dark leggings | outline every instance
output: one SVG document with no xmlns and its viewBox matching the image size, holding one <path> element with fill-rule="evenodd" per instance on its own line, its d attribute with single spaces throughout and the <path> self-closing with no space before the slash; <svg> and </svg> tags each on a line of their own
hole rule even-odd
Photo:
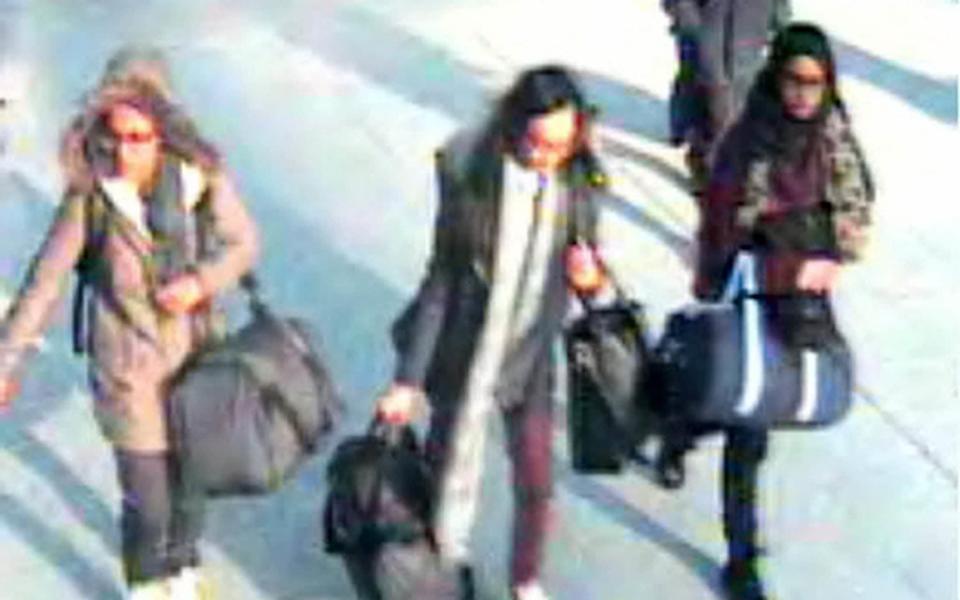
<svg viewBox="0 0 960 600">
<path fill-rule="evenodd" d="M 771 32 L 774 0 L 709 0 L 701 7 L 701 27 L 696 48 L 697 58 L 698 80 L 705 96 L 707 119 L 695 146 L 704 157 L 709 157 L 725 131 L 741 110 L 756 74 L 762 66 L 767 39 Z"/>
<path fill-rule="evenodd" d="M 140 453 L 116 450 L 116 458 L 120 485 L 122 493 L 121 528 L 123 565 L 127 583 L 135 583 L 172 575 L 184 567 L 197 565 L 199 561 L 197 543 L 202 529 L 204 513 L 202 496 L 188 493 L 180 475 L 176 462 L 169 453 Z"/>
<path fill-rule="evenodd" d="M 758 514 L 757 499 L 760 467 L 767 454 L 769 435 L 767 431 L 737 427 L 720 428 L 708 425 L 694 425 L 681 420 L 667 421 L 665 429 L 667 433 L 668 454 L 681 457 L 693 448 L 697 437 L 719 432 L 725 436 L 721 470 L 721 497 L 723 530 L 728 546 L 728 556 L 730 560 L 748 560 L 756 557 L 758 550 Z"/>
<path fill-rule="evenodd" d="M 750 560 L 756 557 L 758 550 L 757 538 L 758 534 L 757 499 L 759 468 L 767 453 L 769 436 L 766 431 L 741 428 L 729 428 L 724 431 L 725 437 L 722 465 L 722 505 L 723 527 L 728 546 L 728 556 L 731 561 Z"/>
</svg>

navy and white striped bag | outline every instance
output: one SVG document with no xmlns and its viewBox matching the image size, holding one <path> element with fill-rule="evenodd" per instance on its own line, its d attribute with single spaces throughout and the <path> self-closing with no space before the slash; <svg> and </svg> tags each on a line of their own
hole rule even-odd
<svg viewBox="0 0 960 600">
<path fill-rule="evenodd" d="M 727 426 L 735 425 L 762 429 L 823 427 L 836 423 L 846 415 L 852 402 L 853 378 L 853 359 L 845 340 L 836 328 L 826 297 L 771 297 L 758 293 L 756 259 L 751 253 L 743 252 L 737 256 L 721 302 L 693 304 L 672 314 L 656 351 L 656 359 L 663 370 L 667 406 L 690 421 Z"/>
</svg>

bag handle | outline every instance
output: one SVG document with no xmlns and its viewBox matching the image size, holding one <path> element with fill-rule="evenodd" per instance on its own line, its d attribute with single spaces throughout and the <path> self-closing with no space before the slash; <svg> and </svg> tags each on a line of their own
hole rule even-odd
<svg viewBox="0 0 960 600">
<path fill-rule="evenodd" d="M 252 313 L 256 316 L 260 316 L 267 317 L 272 316 L 272 312 L 260 292 L 260 281 L 253 271 L 249 271 L 242 276 L 239 281 L 239 287 L 246 293 L 248 300 L 248 304 Z"/>
<path fill-rule="evenodd" d="M 764 360 L 763 356 L 761 306 L 758 298 L 757 263 L 755 254 L 748 250 L 739 250 L 736 255 L 721 297 L 721 301 L 733 303 L 740 301 L 741 305 L 742 349 L 742 367 L 740 396 L 735 409 L 738 414 L 746 416 L 752 413 L 761 402 L 764 386 Z"/>
<path fill-rule="evenodd" d="M 614 292 L 614 299 L 613 304 L 623 304 L 635 302 L 626 293 L 624 288 L 619 279 L 607 265 L 599 260 L 599 258 L 596 247 L 583 236 L 579 236 L 572 239 L 567 245 L 567 250 L 581 244 L 590 247 L 603 272 L 604 277 L 607 279 Z M 575 297 L 586 312 L 590 313 L 598 310 L 591 302 L 591 296 L 573 289 Z"/>
<path fill-rule="evenodd" d="M 755 299 L 759 296 L 759 289 L 757 273 L 758 263 L 756 256 L 751 250 L 740 250 L 736 254 L 721 296 L 722 301 L 732 302 L 742 298 Z"/>
<path fill-rule="evenodd" d="M 417 442 L 416 435 L 410 425 L 399 425 L 390 423 L 383 419 L 379 415 L 375 415 L 368 426 L 367 431 L 367 435 L 374 437 L 383 441 L 390 447 L 401 447 L 405 446 L 417 450 L 419 445 Z"/>
</svg>

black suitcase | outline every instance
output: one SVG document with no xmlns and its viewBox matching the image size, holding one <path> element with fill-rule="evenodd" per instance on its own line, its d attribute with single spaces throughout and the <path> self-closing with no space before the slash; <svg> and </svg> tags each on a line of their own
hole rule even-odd
<svg viewBox="0 0 960 600">
<path fill-rule="evenodd" d="M 199 352 L 184 367 L 175 379 L 168 400 L 168 417 L 172 447 L 183 468 L 185 478 L 193 488 L 210 496 L 261 494 L 276 490 L 332 431 L 339 416 L 341 405 L 330 374 L 315 339 L 304 322 L 274 316 L 257 297 L 254 280 L 248 279 L 243 283 L 250 294 L 253 317 L 243 328 Z"/>
<path fill-rule="evenodd" d="M 366 600 L 460 600 L 459 581 L 454 571 L 443 566 L 437 553 L 431 525 L 435 492 L 433 473 L 421 452 L 412 428 L 392 426 L 375 420 L 366 435 L 351 437 L 339 444 L 328 466 L 327 475 L 329 490 L 323 510 L 323 535 L 326 552 L 342 556 L 359 598 Z"/>
<path fill-rule="evenodd" d="M 615 473 L 620 471 L 630 451 L 637 425 L 638 405 L 648 358 L 643 310 L 639 303 L 622 299 L 610 306 L 598 309 L 588 307 L 584 315 L 574 322 L 564 335 L 568 367 L 568 429 L 572 466 L 575 471 L 585 473 Z"/>
</svg>

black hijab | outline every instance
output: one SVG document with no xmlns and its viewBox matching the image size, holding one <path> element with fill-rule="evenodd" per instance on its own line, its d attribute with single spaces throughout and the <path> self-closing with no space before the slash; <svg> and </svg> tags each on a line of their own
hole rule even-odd
<svg viewBox="0 0 960 600">
<path fill-rule="evenodd" d="M 764 68 L 757 76 L 748 98 L 744 116 L 746 126 L 748 158 L 768 157 L 778 163 L 805 164 L 816 155 L 818 141 L 828 114 L 838 109 L 845 118 L 846 112 L 837 90 L 835 60 L 827 38 L 823 31 L 815 25 L 807 23 L 794 23 L 782 30 L 773 41 L 770 55 Z M 819 111 L 812 119 L 800 120 L 789 115 L 785 109 L 780 90 L 782 76 L 789 62 L 799 56 L 814 58 L 823 68 L 826 75 L 826 87 Z"/>
</svg>

